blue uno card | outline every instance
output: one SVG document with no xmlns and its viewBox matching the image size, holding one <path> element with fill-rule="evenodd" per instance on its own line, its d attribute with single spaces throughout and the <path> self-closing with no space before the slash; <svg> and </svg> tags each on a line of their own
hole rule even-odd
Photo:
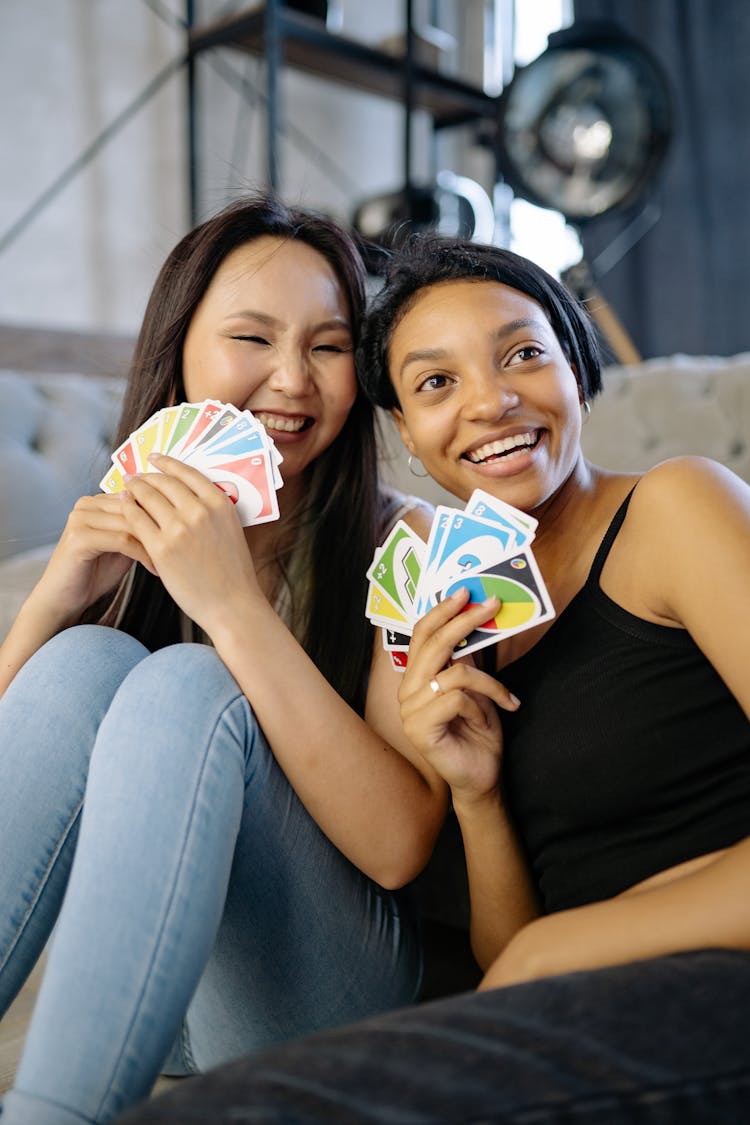
<svg viewBox="0 0 750 1125">
<path fill-rule="evenodd" d="M 511 551 L 517 550 L 516 527 L 504 526 L 497 522 L 454 510 L 445 518 L 442 537 L 439 542 L 420 593 L 422 597 L 421 613 L 428 612 L 436 603 L 435 595 L 466 572 L 483 570 L 500 561 Z"/>
<path fill-rule="evenodd" d="M 482 490 L 478 489 L 472 493 L 465 510 L 469 514 L 493 521 L 515 533 L 517 549 L 528 546 L 533 539 L 538 522 L 535 518 L 517 509 Z"/>
</svg>

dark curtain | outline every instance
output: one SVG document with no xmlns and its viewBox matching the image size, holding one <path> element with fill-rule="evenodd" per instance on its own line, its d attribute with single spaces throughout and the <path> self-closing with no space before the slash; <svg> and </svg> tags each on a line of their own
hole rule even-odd
<svg viewBox="0 0 750 1125">
<path fill-rule="evenodd" d="M 597 278 L 597 287 L 614 310 L 644 358 L 675 353 L 728 355 L 750 349 L 750 6 L 748 0 L 584 0 L 575 0 L 575 19 L 610 19 L 648 48 L 668 74 L 675 102 L 675 136 L 650 195 L 661 211 L 658 221 L 610 271 Z M 621 216 L 614 213 L 583 227 L 584 258 L 590 263 L 616 239 L 643 203 Z"/>
</svg>

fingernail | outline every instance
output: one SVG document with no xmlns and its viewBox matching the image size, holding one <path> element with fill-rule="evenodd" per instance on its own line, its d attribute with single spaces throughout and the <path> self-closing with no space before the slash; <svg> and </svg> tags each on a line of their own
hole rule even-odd
<svg viewBox="0 0 750 1125">
<path fill-rule="evenodd" d="M 516 707 L 520 707 L 520 700 L 513 694 L 509 692 L 509 701 Z"/>
<path fill-rule="evenodd" d="M 495 595 L 491 595 L 483 601 L 482 605 L 487 608 L 491 607 L 493 605 L 500 605 L 500 599 Z"/>
<path fill-rule="evenodd" d="M 129 473 L 124 473 L 123 476 L 123 480 L 124 482 L 128 482 L 133 479 L 136 475 L 137 474 Z"/>
<path fill-rule="evenodd" d="M 162 458 L 163 454 L 157 452 L 153 452 L 148 455 L 147 460 L 150 462 L 157 461 Z"/>
<path fill-rule="evenodd" d="M 449 595 L 450 600 L 459 600 L 464 597 L 467 591 L 465 587 L 460 587 Z"/>
</svg>

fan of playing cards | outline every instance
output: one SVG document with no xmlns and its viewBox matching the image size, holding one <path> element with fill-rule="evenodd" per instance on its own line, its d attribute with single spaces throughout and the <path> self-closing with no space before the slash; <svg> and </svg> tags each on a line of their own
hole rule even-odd
<svg viewBox="0 0 750 1125">
<path fill-rule="evenodd" d="M 283 483 L 278 469 L 282 456 L 260 422 L 249 412 L 215 400 L 206 400 L 200 403 L 184 403 L 160 410 L 127 438 L 112 455 L 113 467 L 99 483 L 103 492 L 116 493 L 124 487 L 124 475 L 158 471 L 147 459 L 151 452 L 167 454 L 195 467 L 226 492 L 235 504 L 242 526 L 277 520 L 279 513 L 276 491 Z"/>
<path fill-rule="evenodd" d="M 437 508 L 427 544 L 404 522 L 399 520 L 375 555 L 367 574 L 369 585 L 366 614 L 372 623 L 383 628 L 383 641 L 395 667 L 405 668 L 409 642 L 416 620 L 460 587 L 467 587 L 470 594 L 466 609 L 495 594 L 502 604 L 497 615 L 470 633 L 454 651 L 454 656 L 462 656 L 554 617 L 555 611 L 530 548 L 538 521 L 481 490 L 475 490 L 463 511 L 442 505 Z"/>
</svg>

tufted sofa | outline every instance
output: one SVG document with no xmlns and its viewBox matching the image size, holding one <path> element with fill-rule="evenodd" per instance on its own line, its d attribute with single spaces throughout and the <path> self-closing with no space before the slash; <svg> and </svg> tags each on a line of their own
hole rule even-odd
<svg viewBox="0 0 750 1125">
<path fill-rule="evenodd" d="M 26 593 L 40 576 L 54 544 L 77 497 L 97 490 L 98 482 L 106 468 L 119 413 L 123 385 L 120 380 L 80 374 L 37 374 L 32 377 L 18 372 L 0 371 L 0 402 L 4 403 L 0 417 L 0 639 L 4 636 Z"/>
<path fill-rule="evenodd" d="M 750 352 L 726 358 L 679 355 L 648 360 L 631 367 L 611 367 L 604 371 L 604 391 L 594 402 L 582 435 L 582 443 L 587 456 L 594 462 L 618 471 L 644 471 L 660 461 L 680 454 L 689 453 L 710 457 L 724 464 L 750 484 Z"/>
<path fill-rule="evenodd" d="M 110 369 L 104 356 L 92 373 L 55 370 L 50 356 L 45 371 L 2 368 L 9 357 L 0 337 L 0 639 L 4 636 L 21 602 L 42 571 L 54 543 L 77 496 L 95 490 L 109 460 L 124 385 L 123 378 L 96 372 Z M 605 390 L 595 403 L 582 435 L 585 452 L 593 461 L 616 470 L 644 470 L 662 459 L 688 451 L 721 460 L 750 483 L 750 353 L 726 358 L 683 356 L 649 360 L 633 367 L 609 367 L 604 374 Z M 389 419 L 384 426 L 383 464 L 385 475 L 404 490 L 418 493 L 435 502 L 453 501 L 430 481 L 410 476 L 401 444 Z"/>
</svg>

